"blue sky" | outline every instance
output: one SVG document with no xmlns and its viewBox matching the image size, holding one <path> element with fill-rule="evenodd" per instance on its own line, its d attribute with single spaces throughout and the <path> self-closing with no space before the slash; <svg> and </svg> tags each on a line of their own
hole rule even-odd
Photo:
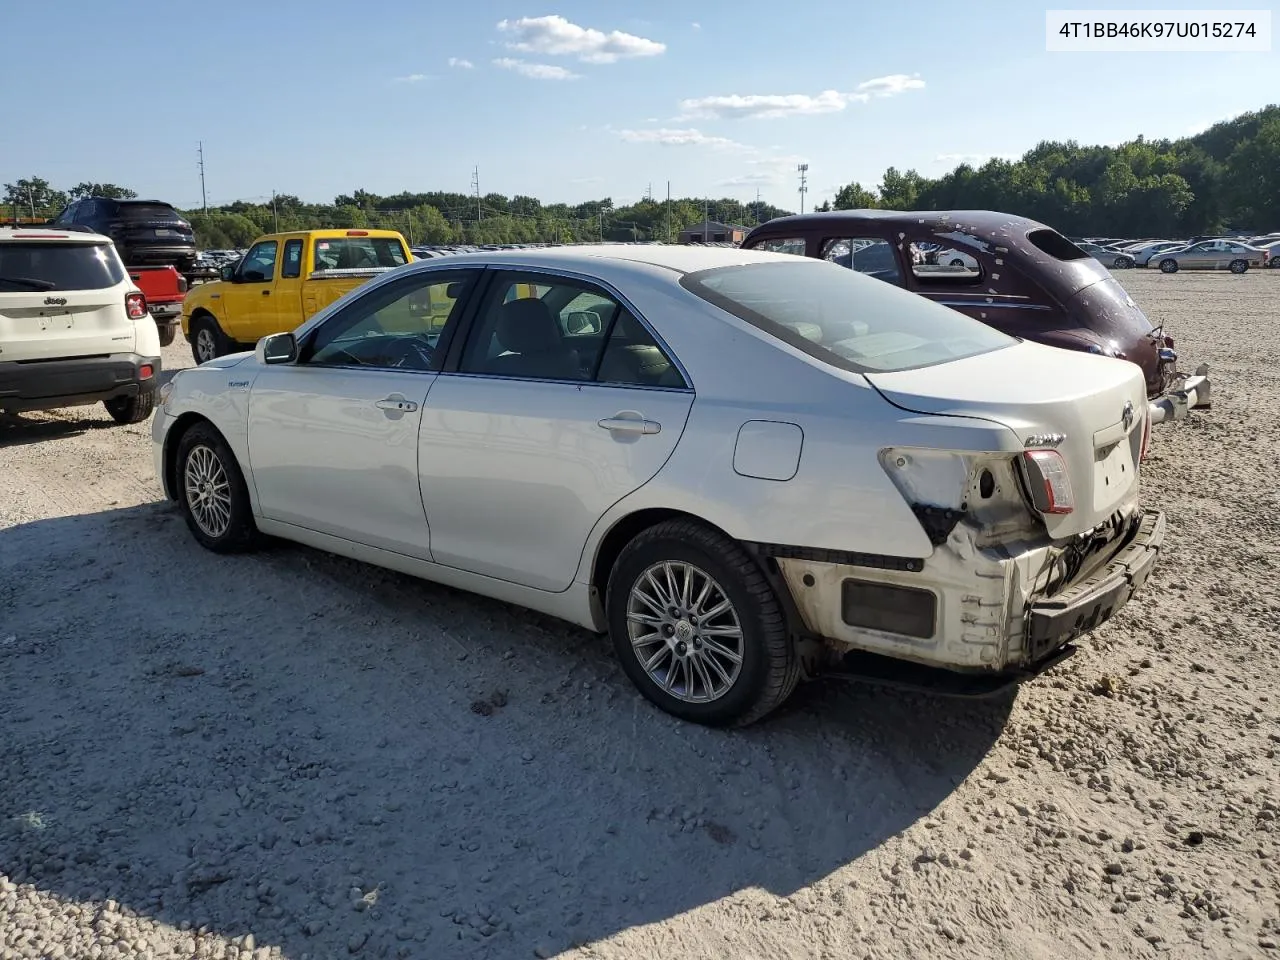
<svg viewBox="0 0 1280 960">
<path fill-rule="evenodd" d="M 0 24 L 28 55 L 0 58 L 0 183 L 37 174 L 64 188 L 83 180 L 110 181 L 188 207 L 201 200 L 195 145 L 203 139 L 210 204 L 266 197 L 274 190 L 321 202 L 361 187 L 380 194 L 440 189 L 469 192 L 476 165 L 482 190 L 571 202 L 610 195 L 619 204 L 671 189 L 675 196 L 736 196 L 796 208 L 796 163 L 809 163 L 810 206 L 852 179 L 872 187 L 890 164 L 935 176 L 962 160 L 1019 154 L 1043 138 L 1112 144 L 1138 135 L 1178 137 L 1234 114 L 1280 100 L 1280 70 L 1274 53 L 1046 53 L 1043 5 L 1023 0 L 781 3 L 776 0 L 610 0 L 484 0 L 361 5 L 345 0 L 278 0 L 249 7 L 153 0 L 4 0 Z M 1081 7 L 1127 9 L 1205 8 L 1212 3 L 1094 3 Z"/>
</svg>

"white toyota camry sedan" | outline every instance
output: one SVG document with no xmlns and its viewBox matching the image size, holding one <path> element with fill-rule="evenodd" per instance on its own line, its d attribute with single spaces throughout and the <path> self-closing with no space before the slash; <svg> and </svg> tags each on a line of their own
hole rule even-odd
<svg viewBox="0 0 1280 960">
<path fill-rule="evenodd" d="M 731 249 L 635 245 L 490 252 L 415 262 L 364 285 L 291 332 L 265 337 L 254 349 L 182 371 L 163 388 L 153 428 L 156 470 L 199 543 L 218 552 L 242 551 L 269 534 L 531 608 L 611 636 L 624 669 L 647 698 L 678 717 L 707 724 L 746 724 L 780 705 L 800 679 L 858 662 L 873 672 L 888 664 L 945 677 L 1022 679 L 1061 660 L 1076 639 L 1112 615 L 1148 577 L 1164 535 L 1163 515 L 1139 506 L 1139 474 L 1150 432 L 1142 371 L 1128 362 L 1023 342 L 901 289 L 820 260 Z"/>
</svg>

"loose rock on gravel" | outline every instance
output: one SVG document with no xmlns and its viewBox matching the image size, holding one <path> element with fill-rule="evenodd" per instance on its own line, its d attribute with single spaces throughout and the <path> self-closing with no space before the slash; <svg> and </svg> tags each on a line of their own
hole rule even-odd
<svg viewBox="0 0 1280 960">
<path fill-rule="evenodd" d="M 1166 551 L 1145 591 L 1055 671 L 992 703 L 937 699 L 858 685 L 810 685 L 779 715 L 743 732 L 718 732 L 674 722 L 639 699 L 601 639 L 538 615 L 287 544 L 247 557 L 219 557 L 198 548 L 154 481 L 148 425 L 115 427 L 100 406 L 0 418 L 0 958 L 381 958 L 918 957 L 1275 956 L 1280 934 L 1280 762 L 1280 486 L 1275 481 L 1280 440 L 1280 273 L 1160 275 L 1128 270 L 1117 277 L 1175 340 L 1185 365 L 1212 364 L 1214 409 L 1157 430 L 1144 478 L 1147 499 L 1168 511 Z M 186 346 L 166 348 L 165 365 L 186 365 Z"/>
</svg>

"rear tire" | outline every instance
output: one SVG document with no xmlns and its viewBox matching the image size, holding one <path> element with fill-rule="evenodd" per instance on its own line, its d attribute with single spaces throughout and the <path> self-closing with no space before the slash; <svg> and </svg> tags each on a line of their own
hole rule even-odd
<svg viewBox="0 0 1280 960">
<path fill-rule="evenodd" d="M 206 313 L 200 313 L 193 317 L 190 323 L 190 338 L 194 360 L 197 365 L 227 354 L 233 352 L 234 344 L 222 331 L 214 317 Z"/>
<path fill-rule="evenodd" d="M 194 424 L 179 440 L 175 476 L 176 497 L 187 524 L 196 540 L 204 547 L 216 553 L 244 552 L 257 546 L 261 538 L 254 519 L 245 481 L 234 454 L 220 433 L 209 422 Z"/>
<path fill-rule="evenodd" d="M 1178 261 L 1171 259 L 1165 259 L 1160 262 L 1160 271 L 1167 274 L 1172 274 L 1177 272 L 1179 268 Z"/>
<path fill-rule="evenodd" d="M 710 726 L 746 726 L 783 704 L 799 682 L 799 663 L 778 598 L 755 559 L 741 545 L 693 520 L 670 520 L 639 533 L 623 550 L 610 573 L 606 597 L 609 630 L 623 669 L 644 696 L 665 711 L 681 719 Z"/>
<path fill-rule="evenodd" d="M 159 342 L 162 347 L 171 345 L 174 341 L 176 334 L 176 324 L 170 323 L 158 327 Z"/>
<path fill-rule="evenodd" d="M 1235 259 L 1229 263 L 1229 269 L 1232 273 L 1239 274 L 1243 274 L 1247 272 L 1249 265 L 1247 260 L 1241 259 Z"/>
<path fill-rule="evenodd" d="M 104 401 L 105 408 L 115 422 L 123 425 L 143 422 L 151 416 L 155 405 L 156 391 L 150 387 L 139 391 L 136 395 L 115 397 Z"/>
</svg>

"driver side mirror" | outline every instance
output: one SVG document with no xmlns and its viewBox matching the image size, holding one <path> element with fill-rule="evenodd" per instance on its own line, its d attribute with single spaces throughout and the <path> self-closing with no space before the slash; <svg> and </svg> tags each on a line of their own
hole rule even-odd
<svg viewBox="0 0 1280 960">
<path fill-rule="evenodd" d="M 279 333 L 264 337 L 258 343 L 255 350 L 259 362 L 265 364 L 283 364 L 295 362 L 298 356 L 298 347 L 296 339 L 292 333 Z"/>
<path fill-rule="evenodd" d="M 235 264 L 224 264 L 220 270 L 220 276 L 223 281 L 234 282 L 235 278 Z"/>
</svg>

